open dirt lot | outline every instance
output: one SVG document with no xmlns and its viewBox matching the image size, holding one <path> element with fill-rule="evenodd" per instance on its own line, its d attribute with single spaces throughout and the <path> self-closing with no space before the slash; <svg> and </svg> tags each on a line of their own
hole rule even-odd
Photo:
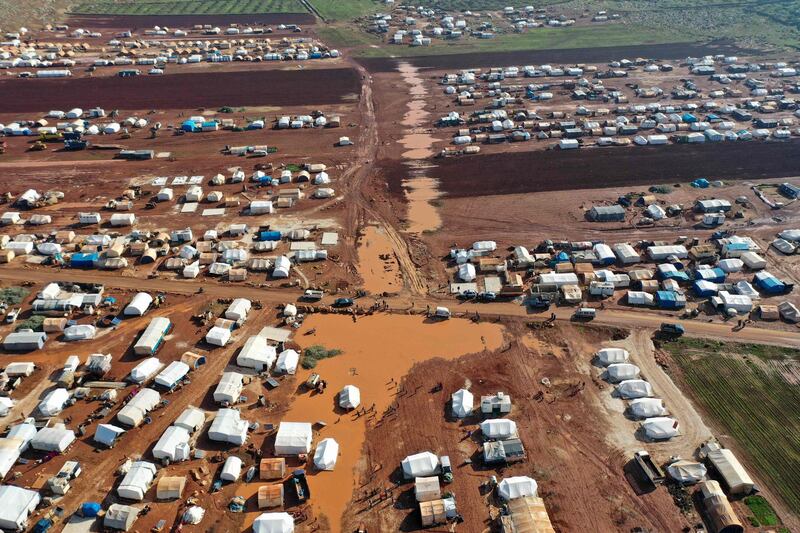
<svg viewBox="0 0 800 533">
<path fill-rule="evenodd" d="M 541 152 L 521 152 L 472 156 L 442 160 L 430 174 L 440 180 L 442 190 L 452 197 L 479 196 L 487 194 L 506 194 L 594 188 L 644 186 L 652 184 L 686 182 L 699 178 L 734 180 L 796 176 L 800 158 L 800 143 L 794 140 L 789 142 L 757 142 L 695 146 L 679 145 L 585 150 L 571 153 L 557 150 Z M 401 176 L 393 177 L 391 181 L 394 191 L 399 187 Z"/>
<path fill-rule="evenodd" d="M 74 27 L 81 27 L 96 28 L 100 30 L 111 29 L 137 29 L 142 28 L 149 29 L 154 26 L 181 27 L 198 25 L 261 24 L 269 25 L 288 24 L 315 25 L 316 19 L 311 13 L 273 13 L 271 14 L 239 14 L 217 15 L 163 15 L 87 15 L 71 14 L 67 20 L 67 24 Z"/>
<path fill-rule="evenodd" d="M 517 475 L 530 475 L 539 481 L 539 492 L 558 531 L 629 531 L 637 527 L 655 531 L 676 531 L 697 521 L 696 515 L 682 516 L 663 487 L 649 494 L 636 495 L 636 486 L 628 483 L 622 469 L 629 457 L 606 442 L 610 416 L 601 405 L 600 395 L 608 394 L 608 385 L 588 380 L 586 368 L 597 343 L 609 339 L 614 332 L 566 327 L 535 335 L 514 328 L 513 339 L 501 349 L 490 354 L 469 355 L 455 361 L 433 360 L 416 365 L 400 384 L 392 408 L 367 432 L 367 444 L 354 504 L 347 515 L 345 531 L 360 525 L 380 531 L 419 531 L 419 515 L 414 502 L 413 485 L 400 480 L 399 465 L 404 456 L 426 450 L 451 457 L 455 480 L 443 490 L 453 491 L 467 531 L 484 531 L 498 514 L 495 499 L 480 486 L 494 474 L 499 478 Z M 513 407 L 509 418 L 520 423 L 520 435 L 527 452 L 527 461 L 500 469 L 483 466 L 478 447 L 481 440 L 477 417 L 458 421 L 449 417 L 449 395 L 467 384 L 475 396 L 503 391 L 511 395 Z M 372 491 L 388 489 L 392 496 L 381 501 Z M 540 384 L 545 377 L 550 380 L 550 387 Z"/>
<path fill-rule="evenodd" d="M 110 77 L 40 80 L 30 80 L 35 83 L 19 83 L 26 80 L 0 80 L 0 91 L 9 96 L 9 100 L 3 106 L 3 112 L 28 112 L 71 107 L 75 105 L 100 106 L 112 109 L 168 109 L 192 107 L 328 104 L 341 102 L 344 96 L 358 94 L 358 75 L 353 69 L 327 69 L 316 71 L 301 70 L 283 71 L 265 70 L 194 74 L 174 74 L 154 77 L 138 76 L 128 78 Z"/>
</svg>

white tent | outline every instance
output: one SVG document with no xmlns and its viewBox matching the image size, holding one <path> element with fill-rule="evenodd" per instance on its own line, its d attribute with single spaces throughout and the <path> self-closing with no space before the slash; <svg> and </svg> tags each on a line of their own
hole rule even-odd
<svg viewBox="0 0 800 533">
<path fill-rule="evenodd" d="M 184 378 L 189 373 L 190 369 L 189 365 L 181 361 L 173 361 L 163 370 L 156 376 L 154 382 L 159 385 L 168 389 L 174 388 L 180 380 Z"/>
<path fill-rule="evenodd" d="M 275 370 L 278 372 L 292 375 L 295 374 L 299 361 L 299 353 L 292 349 L 288 349 L 283 351 L 279 354 Z"/>
<path fill-rule="evenodd" d="M 66 403 L 70 399 L 70 394 L 68 390 L 64 388 L 58 388 L 49 392 L 38 405 L 38 409 L 41 414 L 46 417 L 54 416 L 60 413 L 63 409 Z"/>
<path fill-rule="evenodd" d="M 458 266 L 458 276 L 462 281 L 467 282 L 471 282 L 475 280 L 476 276 L 476 271 L 474 266 L 470 263 L 465 263 Z"/>
<path fill-rule="evenodd" d="M 0 478 L 4 478 L 16 463 L 20 456 L 22 449 L 23 441 L 18 439 L 0 438 Z"/>
<path fill-rule="evenodd" d="M 275 442 L 275 451 L 276 455 L 296 455 L 310 452 L 313 432 L 311 423 L 289 422 L 280 422 Z"/>
<path fill-rule="evenodd" d="M 238 298 L 233 301 L 225 312 L 225 318 L 231 320 L 237 321 L 241 319 L 245 319 L 251 308 L 252 304 L 249 300 L 242 298 Z"/>
<path fill-rule="evenodd" d="M 243 388 L 243 375 L 236 372 L 224 372 L 220 381 L 213 394 L 214 402 L 232 404 L 238 401 Z"/>
<path fill-rule="evenodd" d="M 401 467 L 405 478 L 410 479 L 418 477 L 425 477 L 437 474 L 439 470 L 439 458 L 434 454 L 428 451 L 408 456 L 401 461 Z"/>
<path fill-rule="evenodd" d="M 153 449 L 153 456 L 157 459 L 164 460 L 166 459 L 172 462 L 189 460 L 190 456 L 189 433 L 185 428 L 174 426 L 170 426 L 165 431 Z"/>
<path fill-rule="evenodd" d="M 113 446 L 118 438 L 126 431 L 122 428 L 109 424 L 100 424 L 98 427 L 94 436 L 94 441 L 109 447 Z"/>
<path fill-rule="evenodd" d="M 213 421 L 209 429 L 208 434 L 210 440 L 229 443 L 241 446 L 246 442 L 248 426 L 248 421 L 240 419 L 240 411 L 233 409 L 220 409 Z"/>
<path fill-rule="evenodd" d="M 124 316 L 141 316 L 146 313 L 153 301 L 153 297 L 149 293 L 139 292 L 133 298 L 129 304 L 125 308 L 123 312 Z"/>
<path fill-rule="evenodd" d="M 247 368 L 252 368 L 259 372 L 269 369 L 276 360 L 277 356 L 275 347 L 268 345 L 266 338 L 259 335 L 255 335 L 248 338 L 237 356 L 236 365 Z"/>
<path fill-rule="evenodd" d="M 189 406 L 179 416 L 173 424 L 174 426 L 186 428 L 191 433 L 201 428 L 205 422 L 205 412 L 195 407 Z"/>
<path fill-rule="evenodd" d="M 20 451 L 24 451 L 28 449 L 30 441 L 37 435 L 37 430 L 33 418 L 26 419 L 23 423 L 12 426 L 9 431 L 6 437 L 8 439 L 14 439 L 20 441 Z"/>
<path fill-rule="evenodd" d="M 145 461 L 135 461 L 132 465 L 120 484 L 117 490 L 118 496 L 122 498 L 139 501 L 143 500 L 145 494 L 151 486 L 157 470 L 155 464 Z"/>
<path fill-rule="evenodd" d="M 501 498 L 506 501 L 527 496 L 537 496 L 537 490 L 538 486 L 535 480 L 526 476 L 516 476 L 503 479 L 498 485 L 498 493 Z"/>
<path fill-rule="evenodd" d="M 468 416 L 473 412 L 474 398 L 472 393 L 465 389 L 460 389 L 452 394 L 451 398 L 453 415 L 458 418 L 463 418 Z"/>
<path fill-rule="evenodd" d="M 8 415 L 10 411 L 13 408 L 15 401 L 8 397 L 0 397 L 0 418 Z"/>
<path fill-rule="evenodd" d="M 643 398 L 652 396 L 653 394 L 652 386 L 647 381 L 639 379 L 632 379 L 628 380 L 623 380 L 618 384 L 616 389 L 621 398 L 628 399 Z"/>
<path fill-rule="evenodd" d="M 147 388 L 139 391 L 117 414 L 117 418 L 121 423 L 135 427 L 139 425 L 144 419 L 145 415 L 157 405 L 160 401 L 160 395 L 157 391 Z"/>
<path fill-rule="evenodd" d="M 65 341 L 76 341 L 93 339 L 96 334 L 96 327 L 89 324 L 79 324 L 72 326 L 70 326 L 64 329 L 63 334 Z"/>
<path fill-rule="evenodd" d="M 205 338 L 205 341 L 209 344 L 216 346 L 225 346 L 231 338 L 231 332 L 228 328 L 218 327 L 220 326 L 215 326 L 210 329 Z"/>
<path fill-rule="evenodd" d="M 655 417 L 646 420 L 640 425 L 649 439 L 656 440 L 662 440 L 669 439 L 679 434 L 677 420 L 669 417 Z"/>
<path fill-rule="evenodd" d="M 339 392 L 338 399 L 339 406 L 344 409 L 355 409 L 361 404 L 360 391 L 357 387 L 352 385 L 347 385 Z"/>
<path fill-rule="evenodd" d="M 274 267 L 272 277 L 277 278 L 287 278 L 289 275 L 291 267 L 291 262 L 288 257 L 282 255 L 276 258 L 274 263 Z"/>
<path fill-rule="evenodd" d="M 253 524 L 253 533 L 294 533 L 294 520 L 288 513 L 284 512 L 278 513 L 263 513 L 256 518 Z"/>
<path fill-rule="evenodd" d="M 595 353 L 599 361 L 603 366 L 607 366 L 611 364 L 626 363 L 629 358 L 629 353 L 627 350 L 620 348 L 604 348 Z"/>
<path fill-rule="evenodd" d="M 224 481 L 234 482 L 237 481 L 241 473 L 242 465 L 242 460 L 236 456 L 229 456 L 226 460 L 224 464 L 219 478 Z"/>
<path fill-rule="evenodd" d="M 313 460 L 316 467 L 320 470 L 327 470 L 329 471 L 334 469 L 338 458 L 339 448 L 339 444 L 332 438 L 326 438 L 319 442 L 316 448 Z"/>
<path fill-rule="evenodd" d="M 56 424 L 55 426 L 42 428 L 30 442 L 32 448 L 40 451 L 53 452 L 64 452 L 75 440 L 75 435 L 73 431 L 68 429 L 62 424 Z"/>
<path fill-rule="evenodd" d="M 516 423 L 514 421 L 507 419 L 490 419 L 482 422 L 480 426 L 485 438 L 492 440 L 501 440 L 516 437 L 517 433 Z"/>
<path fill-rule="evenodd" d="M 697 483 L 703 480 L 707 473 L 707 469 L 704 464 L 692 461 L 680 460 L 670 464 L 667 468 L 667 472 L 670 477 L 684 485 Z"/>
<path fill-rule="evenodd" d="M 629 363 L 616 363 L 608 365 L 607 369 L 608 380 L 613 383 L 620 382 L 626 380 L 635 379 L 639 377 L 640 370 L 637 366 Z"/>
<path fill-rule="evenodd" d="M 157 372 L 163 365 L 157 357 L 150 357 L 137 364 L 131 371 L 130 376 L 130 380 L 135 383 L 141 383 L 147 380 Z"/>
<path fill-rule="evenodd" d="M 41 499 L 39 492 L 10 485 L 0 485 L 0 500 L 3 504 L 0 508 L 0 528 L 7 531 L 20 531 L 26 529 L 28 517 L 37 507 Z"/>
<path fill-rule="evenodd" d="M 662 400 L 655 398 L 639 398 L 631 401 L 629 405 L 629 410 L 632 415 L 637 418 L 650 418 L 665 415 L 667 412 Z"/>
</svg>

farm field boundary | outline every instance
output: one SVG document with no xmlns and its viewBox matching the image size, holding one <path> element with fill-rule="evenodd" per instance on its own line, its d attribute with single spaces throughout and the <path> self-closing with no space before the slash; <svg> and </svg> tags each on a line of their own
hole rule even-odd
<svg viewBox="0 0 800 533">
<path fill-rule="evenodd" d="M 93 1 L 82 3 L 73 8 L 72 13 L 95 15 L 99 14 L 120 15 L 199 15 L 281 13 L 305 12 L 305 9 L 299 0 L 169 0 L 167 1 L 131 1 L 123 2 Z"/>
</svg>

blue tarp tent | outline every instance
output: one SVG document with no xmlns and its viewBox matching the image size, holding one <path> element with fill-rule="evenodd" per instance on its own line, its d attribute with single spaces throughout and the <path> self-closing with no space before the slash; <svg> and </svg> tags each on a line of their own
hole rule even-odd
<svg viewBox="0 0 800 533">
<path fill-rule="evenodd" d="M 81 505 L 81 514 L 85 517 L 96 517 L 101 509 L 101 504 L 94 502 L 86 502 Z"/>
<path fill-rule="evenodd" d="M 671 291 L 656 291 L 656 302 L 659 307 L 667 309 L 677 309 L 685 307 L 686 303 L 685 295 Z"/>
<path fill-rule="evenodd" d="M 200 131 L 200 129 L 196 124 L 196 123 L 190 120 L 185 120 L 187 121 L 184 121 L 181 127 L 182 130 L 188 132 L 195 132 Z"/>
<path fill-rule="evenodd" d="M 279 241 L 281 238 L 281 232 L 277 231 L 261 231 L 258 235 L 258 240 L 263 241 Z"/>
<path fill-rule="evenodd" d="M 754 277 L 753 281 L 757 288 L 768 294 L 774 295 L 778 294 L 782 294 L 786 292 L 786 285 L 781 280 L 770 274 L 765 272 L 761 272 Z"/>
<path fill-rule="evenodd" d="M 713 296 L 718 293 L 718 289 L 716 284 L 712 282 L 702 280 L 698 280 L 693 283 L 693 291 L 696 295 L 698 297 L 704 298 Z"/>
<path fill-rule="evenodd" d="M 693 114 L 689 113 L 684 113 L 682 116 L 682 121 L 686 123 L 690 123 L 697 122 L 697 119 Z"/>
<path fill-rule="evenodd" d="M 93 252 L 95 253 L 76 253 L 71 256 L 70 262 L 70 266 L 76 268 L 93 268 L 95 264 L 99 259 L 99 253 Z"/>
<path fill-rule="evenodd" d="M 695 188 L 700 188 L 704 189 L 709 187 L 710 183 L 707 179 L 703 178 L 700 178 L 693 181 L 692 181 L 690 185 Z"/>
</svg>

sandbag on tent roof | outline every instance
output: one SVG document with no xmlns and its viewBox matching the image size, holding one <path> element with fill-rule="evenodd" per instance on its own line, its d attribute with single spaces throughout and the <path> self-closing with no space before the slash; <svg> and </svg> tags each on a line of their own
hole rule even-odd
<svg viewBox="0 0 800 533">
<path fill-rule="evenodd" d="M 480 426 L 483 434 L 486 439 L 494 440 L 511 438 L 517 436 L 517 429 L 516 424 L 514 421 L 507 419 L 490 419 L 481 422 Z"/>
<path fill-rule="evenodd" d="M 607 372 L 608 380 L 613 383 L 620 382 L 626 380 L 639 378 L 640 368 L 635 365 L 627 363 L 616 363 L 614 364 L 610 364 L 607 368 Z"/>
<path fill-rule="evenodd" d="M 94 441 L 109 447 L 113 446 L 118 438 L 126 431 L 122 428 L 109 424 L 99 424 L 94 437 Z"/>
<path fill-rule="evenodd" d="M 649 397 L 653 394 L 652 386 L 647 381 L 639 379 L 622 380 L 617 386 L 616 390 L 621 397 L 625 399 L 631 399 Z"/>
<path fill-rule="evenodd" d="M 670 464 L 667 468 L 667 472 L 669 476 L 678 482 L 685 485 L 697 483 L 705 479 L 707 472 L 706 466 L 701 463 L 692 461 L 680 460 Z"/>
<path fill-rule="evenodd" d="M 640 425 L 648 438 L 654 440 L 662 440 L 669 439 L 679 434 L 678 427 L 678 421 L 669 417 L 655 417 L 646 420 Z"/>
<path fill-rule="evenodd" d="M 466 389 L 460 389 L 451 395 L 451 403 L 453 416 L 459 418 L 463 418 L 468 416 L 473 412 L 474 400 L 473 394 Z"/>
<path fill-rule="evenodd" d="M 141 383 L 145 381 L 155 374 L 163 365 L 157 357 L 150 357 L 137 364 L 131 371 L 129 379 L 135 383 Z"/>
<path fill-rule="evenodd" d="M 41 414 L 46 417 L 54 416 L 60 413 L 63 409 L 66 403 L 70 399 L 70 394 L 68 390 L 64 388 L 58 388 L 49 392 L 38 405 L 38 409 Z"/>
<path fill-rule="evenodd" d="M 355 409 L 361 404 L 360 391 L 357 387 L 352 385 L 347 385 L 339 392 L 338 399 L 339 406 L 344 409 Z"/>
<path fill-rule="evenodd" d="M 282 373 L 293 375 L 296 371 L 299 361 L 299 353 L 292 349 L 283 350 L 279 355 L 275 370 Z"/>
<path fill-rule="evenodd" d="M 252 528 L 254 533 L 294 533 L 294 521 L 291 515 L 285 512 L 279 513 L 264 513 L 258 516 L 255 520 Z"/>
<path fill-rule="evenodd" d="M 64 424 L 57 424 L 52 427 L 47 427 L 40 429 L 36 435 L 31 441 L 31 446 L 35 449 L 40 451 L 55 452 L 63 453 L 75 440 L 75 434 L 72 430 L 68 430 Z"/>
<path fill-rule="evenodd" d="M 627 350 L 620 348 L 604 348 L 595 353 L 599 361 L 604 367 L 612 364 L 625 363 L 629 360 L 629 353 Z"/>
<path fill-rule="evenodd" d="M 405 479 L 412 479 L 416 477 L 425 477 L 437 474 L 439 470 L 439 458 L 434 454 L 428 451 L 408 456 L 401 461 L 401 466 Z"/>
<path fill-rule="evenodd" d="M 313 458 L 314 464 L 319 470 L 333 470 L 338 459 L 339 447 L 338 443 L 332 438 L 326 438 L 321 441 L 318 444 Z"/>
<path fill-rule="evenodd" d="M 498 493 L 501 498 L 506 501 L 527 496 L 537 496 L 537 490 L 538 486 L 535 480 L 526 476 L 516 476 L 503 479 L 498 485 Z"/>
<path fill-rule="evenodd" d="M 667 412 L 662 400 L 655 398 L 639 398 L 631 401 L 629 405 L 629 411 L 634 417 L 643 419 L 665 415 Z"/>
</svg>

